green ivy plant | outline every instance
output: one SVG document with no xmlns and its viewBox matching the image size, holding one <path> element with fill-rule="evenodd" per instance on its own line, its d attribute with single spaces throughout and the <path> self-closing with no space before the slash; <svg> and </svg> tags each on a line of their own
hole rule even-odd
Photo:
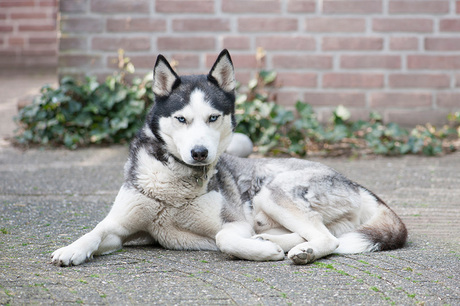
<svg viewBox="0 0 460 306">
<path fill-rule="evenodd" d="M 460 111 L 448 116 L 450 124 L 438 129 L 429 124 L 417 127 L 409 131 L 394 123 L 384 124 L 380 115 L 374 112 L 370 113 L 369 120 L 350 121 L 350 112 L 344 106 L 339 106 L 334 110 L 330 125 L 321 125 L 312 107 L 308 104 L 298 101 L 293 112 L 270 101 L 269 88 L 276 77 L 276 73 L 262 70 L 255 79 L 250 81 L 247 87 L 247 93 L 239 96 L 237 100 L 237 126 L 236 131 L 249 135 L 260 153 L 273 155 L 284 154 L 295 156 L 304 156 L 309 154 L 334 155 L 348 155 L 379 154 L 386 155 L 421 154 L 432 156 L 447 152 L 455 151 L 459 145 L 460 129 Z"/>
<path fill-rule="evenodd" d="M 142 80 L 136 77 L 130 85 L 125 80 L 125 74 L 133 72 L 133 68 L 128 59 L 123 57 L 121 72 L 107 78 L 105 82 L 99 83 L 95 77 L 88 77 L 81 83 L 70 77 L 65 77 L 61 79 L 59 87 L 55 89 L 49 86 L 44 86 L 41 90 L 41 95 L 30 105 L 20 110 L 16 120 L 19 126 L 19 130 L 16 139 L 20 144 L 63 145 L 71 149 L 92 144 L 111 143 L 122 143 L 130 140 L 141 126 L 147 109 L 152 104 L 153 98 L 151 87 L 152 75 L 148 75 Z"/>
</svg>

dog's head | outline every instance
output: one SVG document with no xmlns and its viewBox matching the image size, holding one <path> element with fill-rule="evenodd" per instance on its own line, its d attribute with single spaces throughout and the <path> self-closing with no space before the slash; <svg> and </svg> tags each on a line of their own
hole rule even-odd
<svg viewBox="0 0 460 306">
<path fill-rule="evenodd" d="M 148 120 L 149 126 L 155 136 L 165 144 L 167 151 L 188 165 L 199 166 L 211 164 L 223 153 L 229 144 L 235 123 L 234 115 L 235 99 L 235 85 L 234 70 L 231 58 L 227 50 L 223 50 L 218 57 L 208 75 L 188 76 L 179 77 L 173 70 L 168 62 L 162 55 L 158 56 L 154 69 L 153 90 L 155 97 L 155 103 Z"/>
</svg>

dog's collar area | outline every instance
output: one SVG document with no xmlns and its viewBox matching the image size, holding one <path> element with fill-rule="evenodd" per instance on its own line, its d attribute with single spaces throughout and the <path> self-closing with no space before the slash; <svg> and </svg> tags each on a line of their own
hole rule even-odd
<svg viewBox="0 0 460 306">
<path fill-rule="evenodd" d="M 190 165 L 181 160 L 175 156 L 171 155 L 175 161 L 176 161 L 181 164 L 190 168 L 197 172 L 197 173 L 192 176 L 199 187 L 204 187 L 204 183 L 208 178 L 209 165 L 201 166 L 196 166 Z"/>
<path fill-rule="evenodd" d="M 208 178 L 207 172 L 208 170 L 206 166 L 204 166 L 202 176 L 195 175 L 194 177 L 196 182 L 199 187 L 203 187 L 204 183 Z"/>
</svg>

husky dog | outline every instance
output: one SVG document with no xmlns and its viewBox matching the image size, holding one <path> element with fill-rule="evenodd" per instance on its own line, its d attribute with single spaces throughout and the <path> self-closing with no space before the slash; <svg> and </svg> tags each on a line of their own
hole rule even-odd
<svg viewBox="0 0 460 306">
<path fill-rule="evenodd" d="M 296 264 L 306 264 L 332 253 L 347 254 L 400 248 L 405 244 L 407 233 L 405 226 L 398 216 L 380 199 L 370 191 L 328 167 L 319 163 L 296 159 L 245 159 L 223 153 L 231 142 L 234 126 L 235 88 L 234 69 L 228 50 L 222 50 L 208 75 L 179 77 L 162 55 L 158 56 L 154 69 L 153 89 L 155 96 L 155 103 L 146 120 L 145 124 L 131 143 L 129 157 L 124 168 L 125 180 L 108 215 L 94 229 L 71 244 L 52 253 L 52 263 L 60 266 L 79 265 L 95 255 L 107 254 L 122 248 L 124 243 L 143 237 L 168 249 L 183 250 L 218 250 L 233 257 L 257 261 L 283 260 L 286 254 Z"/>
</svg>

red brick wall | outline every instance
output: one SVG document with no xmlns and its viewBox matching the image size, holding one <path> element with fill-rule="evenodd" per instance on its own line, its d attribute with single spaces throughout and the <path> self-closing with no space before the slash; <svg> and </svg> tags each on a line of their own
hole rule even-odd
<svg viewBox="0 0 460 306">
<path fill-rule="evenodd" d="M 57 67 L 57 26 L 56 17 L 58 0 L 0 0 L 0 67 L 13 68 L 36 67 Z"/>
<path fill-rule="evenodd" d="M 237 79 L 244 84 L 255 74 L 258 64 L 255 58 L 257 46 L 265 49 L 264 68 L 278 71 L 277 83 L 282 86 L 277 93 L 278 102 L 285 105 L 293 105 L 297 99 L 311 103 L 323 119 L 327 119 L 332 109 L 340 104 L 347 106 L 355 117 L 366 118 L 370 110 L 378 110 L 386 121 L 394 121 L 410 125 L 425 122 L 442 123 L 449 111 L 460 109 L 460 1 L 444 0 L 372 0 L 368 1 L 249 0 L 60 0 L 61 30 L 59 61 L 59 74 L 89 74 L 108 75 L 116 69 L 117 49 L 123 48 L 141 75 L 152 70 L 157 53 L 177 61 L 177 70 L 181 73 L 202 73 L 208 70 L 221 48 L 228 48 L 231 52 L 237 72 Z"/>
</svg>

